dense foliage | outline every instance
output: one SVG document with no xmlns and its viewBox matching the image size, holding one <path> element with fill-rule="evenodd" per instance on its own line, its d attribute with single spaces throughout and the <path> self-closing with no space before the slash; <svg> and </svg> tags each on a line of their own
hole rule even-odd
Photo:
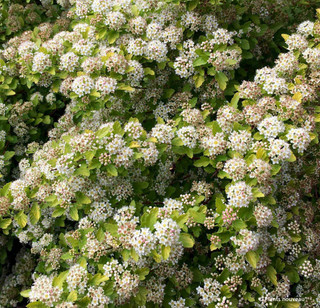
<svg viewBox="0 0 320 308">
<path fill-rule="evenodd" d="M 0 163 L 2 178 L 0 193 L 0 258 L 1 264 L 0 307 L 12 307 L 27 302 L 27 307 L 251 307 L 320 307 L 320 229 L 319 200 L 320 154 L 318 142 L 320 115 L 320 10 L 316 10 L 317 1 L 260 1 L 97 0 L 47 1 L 24 3 L 3 1 L 1 18 L 0 101 Z"/>
</svg>

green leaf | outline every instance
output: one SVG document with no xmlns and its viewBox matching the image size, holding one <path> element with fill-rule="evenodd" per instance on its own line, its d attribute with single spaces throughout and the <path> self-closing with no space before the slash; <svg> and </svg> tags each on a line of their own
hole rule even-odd
<svg viewBox="0 0 320 308">
<path fill-rule="evenodd" d="M 118 172 L 115 166 L 111 164 L 109 164 L 108 166 L 107 164 L 107 168 L 106 166 L 108 173 L 112 176 L 118 176 Z"/>
<path fill-rule="evenodd" d="M 32 207 L 29 214 L 31 223 L 34 225 L 39 221 L 40 217 L 41 214 L 39 205 L 36 202 Z"/>
<path fill-rule="evenodd" d="M 113 44 L 119 37 L 119 32 L 112 30 L 110 31 L 108 31 L 107 38 L 108 42 L 111 44 Z"/>
<path fill-rule="evenodd" d="M 91 176 L 90 175 L 90 172 L 87 165 L 86 164 L 82 164 L 79 168 L 78 167 L 74 173 L 76 175 L 81 175 L 87 177 Z"/>
<path fill-rule="evenodd" d="M 205 167 L 209 165 L 210 161 L 210 159 L 204 156 L 202 156 L 202 157 L 194 162 L 194 166 L 197 167 Z"/>
<path fill-rule="evenodd" d="M 283 304 L 284 306 L 284 308 L 298 308 L 300 307 L 300 303 L 298 302 L 291 301 L 285 302 L 285 299 Z"/>
<path fill-rule="evenodd" d="M 15 155 L 15 152 L 13 151 L 6 151 L 4 154 L 4 158 L 5 160 L 9 160 L 11 158 Z"/>
<path fill-rule="evenodd" d="M 11 218 L 8 218 L 4 219 L 0 219 L 0 228 L 3 229 L 7 229 L 11 223 L 12 222 Z"/>
<path fill-rule="evenodd" d="M 52 217 L 59 217 L 63 215 L 64 213 L 65 215 L 65 209 L 60 207 L 56 207 L 58 208 L 55 208 L 54 212 L 52 213 Z"/>
<path fill-rule="evenodd" d="M 145 75 L 153 75 L 151 76 L 155 75 L 155 73 L 151 68 L 147 67 L 148 68 L 144 68 L 144 71 Z"/>
<path fill-rule="evenodd" d="M 23 213 L 25 212 L 21 211 L 15 216 L 15 219 L 21 228 L 24 228 L 26 226 L 27 222 L 27 216 Z"/>
<path fill-rule="evenodd" d="M 118 86 L 118 89 L 124 91 L 133 92 L 135 89 L 129 85 L 121 84 Z"/>
<path fill-rule="evenodd" d="M 269 265 L 267 268 L 267 276 L 274 285 L 276 286 L 278 285 L 277 280 L 277 273 L 275 269 L 272 265 Z"/>
<path fill-rule="evenodd" d="M 63 284 L 66 279 L 68 275 L 69 271 L 63 271 L 65 272 L 61 272 L 58 276 L 54 277 L 52 284 L 54 286 L 60 288 L 62 288 Z"/>
<path fill-rule="evenodd" d="M 291 155 L 289 159 L 287 159 L 288 162 L 292 162 L 296 161 L 296 158 L 294 154 L 292 152 Z"/>
<path fill-rule="evenodd" d="M 96 133 L 96 137 L 98 138 L 102 138 L 106 136 L 110 133 L 111 130 L 110 127 L 103 127 L 103 128 L 97 131 Z"/>
<path fill-rule="evenodd" d="M 123 130 L 119 121 L 116 121 L 113 126 L 113 133 L 122 136 L 124 135 L 124 130 Z"/>
<path fill-rule="evenodd" d="M 194 76 L 193 79 L 194 79 L 196 88 L 202 87 L 201 86 L 205 80 L 204 76 L 198 75 Z"/>
<path fill-rule="evenodd" d="M 134 301 L 136 305 L 136 306 L 133 307 L 140 306 L 145 306 L 147 298 L 147 294 L 148 292 L 146 288 L 144 287 L 139 287 L 139 291 L 137 295 L 134 297 Z"/>
<path fill-rule="evenodd" d="M 175 146 L 183 146 L 184 144 L 182 140 L 179 138 L 177 137 L 173 139 L 172 140 L 171 144 Z"/>
<path fill-rule="evenodd" d="M 233 221 L 232 226 L 233 224 L 234 229 L 238 231 L 242 229 L 245 229 L 247 226 L 247 224 L 241 220 L 240 219 L 236 219 L 238 220 Z"/>
<path fill-rule="evenodd" d="M 223 202 L 221 198 L 219 197 L 217 197 L 215 201 L 216 211 L 216 212 L 220 214 L 225 210 L 226 206 Z"/>
<path fill-rule="evenodd" d="M 195 67 L 200 66 L 207 64 L 207 60 L 201 57 L 198 57 L 193 63 L 194 68 Z"/>
<path fill-rule="evenodd" d="M 194 246 L 195 242 L 194 238 L 189 234 L 187 233 L 181 233 L 179 237 L 180 242 L 182 243 L 185 248 L 192 248 Z"/>
<path fill-rule="evenodd" d="M 77 206 L 75 205 L 71 207 L 69 211 L 69 214 L 72 219 L 76 221 L 80 220 L 79 219 L 79 216 Z"/>
<path fill-rule="evenodd" d="M 231 101 L 230 106 L 234 107 L 236 110 L 238 107 L 238 103 L 240 95 L 238 92 L 236 93 L 235 93 Z"/>
<path fill-rule="evenodd" d="M 221 295 L 225 297 L 230 298 L 232 297 L 232 294 L 229 288 L 229 286 L 225 285 L 223 285 L 221 289 Z"/>
<path fill-rule="evenodd" d="M 241 39 L 241 44 L 240 45 L 243 49 L 248 50 L 250 49 L 250 45 L 248 41 L 249 40 L 243 39 Z"/>
<path fill-rule="evenodd" d="M 96 273 L 98 274 L 94 275 L 90 281 L 90 285 L 91 284 L 95 286 L 99 285 L 101 283 L 109 280 L 109 277 L 107 276 L 102 275 L 101 273 Z"/>
<path fill-rule="evenodd" d="M 142 215 L 141 220 L 141 225 L 142 227 L 146 227 L 153 231 L 154 227 L 155 222 L 156 223 L 158 216 L 159 209 L 157 208 L 153 208 L 149 213 L 147 212 Z"/>
<path fill-rule="evenodd" d="M 26 306 L 29 308 L 46 308 L 48 307 L 44 304 L 40 302 L 34 302 L 30 303 Z"/>
<path fill-rule="evenodd" d="M 264 197 L 264 194 L 256 187 L 252 189 L 253 197 L 257 198 L 261 198 Z"/>
<path fill-rule="evenodd" d="M 43 123 L 46 124 L 50 124 L 51 123 L 51 119 L 49 115 L 46 115 L 43 119 Z"/>
<path fill-rule="evenodd" d="M 199 2 L 199 0 L 192 0 L 188 2 L 187 3 L 187 10 L 190 11 L 194 10 L 197 6 Z"/>
<path fill-rule="evenodd" d="M 170 246 L 166 246 L 162 245 L 161 254 L 163 259 L 166 260 L 168 259 L 170 254 L 171 248 Z"/>
<path fill-rule="evenodd" d="M 300 277 L 297 271 L 293 268 L 292 268 L 288 270 L 285 274 L 289 279 L 291 283 L 298 283 L 300 281 Z"/>
<path fill-rule="evenodd" d="M 217 72 L 215 75 L 215 77 L 218 83 L 221 90 L 225 90 L 226 88 L 228 79 L 226 75 L 222 72 Z"/>
<path fill-rule="evenodd" d="M 73 302 L 77 300 L 77 292 L 74 290 L 68 295 L 67 300 L 69 302 Z"/>
<path fill-rule="evenodd" d="M 246 259 L 253 268 L 256 268 L 257 266 L 257 264 L 259 260 L 259 255 L 254 251 L 248 251 L 245 256 Z"/>
<path fill-rule="evenodd" d="M 150 272 L 149 268 L 140 268 L 136 270 L 136 274 L 139 276 L 139 280 L 145 280 L 145 278 L 149 273 Z"/>
<path fill-rule="evenodd" d="M 76 195 L 76 199 L 78 203 L 83 204 L 90 204 L 91 202 L 91 201 L 85 194 L 81 192 L 77 192 Z"/>
<path fill-rule="evenodd" d="M 24 290 L 20 292 L 20 295 L 23 297 L 28 298 L 30 293 L 31 289 L 26 289 L 28 290 Z"/>
<path fill-rule="evenodd" d="M 197 223 L 199 223 L 203 224 L 205 220 L 206 216 L 205 214 L 201 212 L 197 212 L 197 211 L 193 209 L 189 209 L 189 211 L 188 211 L 190 214 L 194 219 Z"/>
</svg>

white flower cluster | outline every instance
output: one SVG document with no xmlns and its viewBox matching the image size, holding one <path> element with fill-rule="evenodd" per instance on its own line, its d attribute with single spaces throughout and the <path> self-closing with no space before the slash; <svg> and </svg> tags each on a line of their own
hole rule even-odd
<svg viewBox="0 0 320 308">
<path fill-rule="evenodd" d="M 196 146 L 197 140 L 197 133 L 196 129 L 192 126 L 186 126 L 184 127 L 183 127 L 176 132 L 177 136 L 181 139 L 184 145 L 188 147 L 193 148 Z"/>
<path fill-rule="evenodd" d="M 126 23 L 126 19 L 124 15 L 120 12 L 109 12 L 106 16 L 105 23 L 110 29 L 114 30 L 118 30 Z"/>
<path fill-rule="evenodd" d="M 187 307 L 185 301 L 185 299 L 183 298 L 181 298 L 175 301 L 173 300 L 172 299 L 169 303 L 170 307 L 173 308 L 183 308 Z"/>
<path fill-rule="evenodd" d="M 62 293 L 62 289 L 57 288 L 59 287 L 55 287 L 52 285 L 53 279 L 53 277 L 49 277 L 42 275 L 35 280 L 35 281 L 31 288 L 31 290 L 29 294 L 30 301 L 33 302 L 40 301 L 50 307 L 54 307 L 54 304 L 60 300 L 60 297 Z"/>
<path fill-rule="evenodd" d="M 157 222 L 154 226 L 156 231 L 155 232 L 155 236 L 159 242 L 159 243 L 164 245 L 167 246 L 171 246 L 177 243 L 179 239 L 180 229 L 180 228 L 176 222 L 170 218 L 164 218 L 161 222 Z"/>
<path fill-rule="evenodd" d="M 269 148 L 269 157 L 271 158 L 272 162 L 276 164 L 290 158 L 292 153 L 290 149 L 290 147 L 288 143 L 283 140 L 279 139 L 270 139 L 269 142 L 270 143 Z"/>
<path fill-rule="evenodd" d="M 298 25 L 297 30 L 298 33 L 306 37 L 310 35 L 312 35 L 314 26 L 314 22 L 309 21 L 305 21 Z"/>
<path fill-rule="evenodd" d="M 242 229 L 239 231 L 240 237 L 241 238 L 236 238 L 235 236 L 231 237 L 231 239 L 239 248 L 236 249 L 237 254 L 244 255 L 249 251 L 258 249 L 259 243 L 259 234 L 253 231 L 251 231 L 246 229 Z"/>
<path fill-rule="evenodd" d="M 67 276 L 66 281 L 68 285 L 68 289 L 70 292 L 77 289 L 79 293 L 84 293 L 87 286 L 87 281 L 88 279 L 87 274 L 87 270 L 78 264 L 74 264 L 70 269 Z"/>
<path fill-rule="evenodd" d="M 267 207 L 260 204 L 255 207 L 254 214 L 257 224 L 258 227 L 260 228 L 264 227 L 268 227 L 271 223 L 273 219 L 273 213 L 271 209 Z"/>
<path fill-rule="evenodd" d="M 91 207 L 91 211 L 89 215 L 89 218 L 93 220 L 95 222 L 101 222 L 105 221 L 108 217 L 111 217 L 113 213 L 113 209 L 111 206 L 110 202 L 107 200 L 103 201 L 96 201 L 92 203 Z"/>
<path fill-rule="evenodd" d="M 72 91 L 76 93 L 79 97 L 82 97 L 86 95 L 86 94 L 90 94 L 91 90 L 94 89 L 94 82 L 91 77 L 85 75 L 83 76 L 76 77 L 72 84 Z"/>
<path fill-rule="evenodd" d="M 251 133 L 247 131 L 242 131 L 236 132 L 238 131 L 233 131 L 229 137 L 230 145 L 232 150 L 235 151 L 239 152 L 241 154 L 245 154 L 249 149 L 252 143 L 252 140 Z"/>
<path fill-rule="evenodd" d="M 170 143 L 174 136 L 174 133 L 172 129 L 173 128 L 168 125 L 164 124 L 158 124 L 153 127 L 152 129 L 151 136 L 157 138 L 159 143 Z"/>
<path fill-rule="evenodd" d="M 273 117 L 268 117 L 263 120 L 259 123 L 257 127 L 260 132 L 261 133 L 267 138 L 274 138 L 278 136 L 279 134 L 284 132 L 285 131 L 285 127 L 284 123 L 277 118 L 277 116 L 271 116 Z"/>
<path fill-rule="evenodd" d="M 166 44 L 158 40 L 153 40 L 148 43 L 146 47 L 146 52 L 145 50 L 146 55 L 149 59 L 154 60 L 157 62 L 161 62 L 165 61 L 167 56 L 168 50 Z"/>
<path fill-rule="evenodd" d="M 224 138 L 224 134 L 222 133 L 218 133 L 211 137 L 206 137 L 202 139 L 202 144 L 203 148 L 207 149 L 209 153 L 210 156 L 214 156 L 225 153 L 227 146 L 227 142 Z"/>
<path fill-rule="evenodd" d="M 229 174 L 234 181 L 240 180 L 244 178 L 247 172 L 248 168 L 247 164 L 245 160 L 241 158 L 232 158 L 225 163 L 223 171 L 224 171 Z"/>
<path fill-rule="evenodd" d="M 200 297 L 200 301 L 203 305 L 208 306 L 212 303 L 214 302 L 218 302 L 219 301 L 219 297 L 221 293 L 222 283 L 221 285 L 218 281 L 211 278 L 208 278 L 204 279 L 204 286 L 202 287 L 197 287 L 197 293 Z"/>
<path fill-rule="evenodd" d="M 147 256 L 155 247 L 155 238 L 153 234 L 150 230 L 149 228 L 142 228 L 139 230 L 135 230 L 132 237 L 131 242 L 131 244 L 139 256 Z"/>
<path fill-rule="evenodd" d="M 291 142 L 294 149 L 298 149 L 299 154 L 300 153 L 303 153 L 307 148 L 311 141 L 311 139 L 309 133 L 306 129 L 302 128 L 294 128 L 290 129 L 287 135 L 288 140 Z"/>
<path fill-rule="evenodd" d="M 52 65 L 52 62 L 49 54 L 46 54 L 42 52 L 36 52 L 34 56 L 33 61 L 32 69 L 34 72 L 38 72 L 42 73 Z"/>
<path fill-rule="evenodd" d="M 95 88 L 99 93 L 100 91 L 101 96 L 104 97 L 109 94 L 115 92 L 117 85 L 117 80 L 114 79 L 109 77 L 98 77 L 95 81 Z"/>
<path fill-rule="evenodd" d="M 74 72 L 77 67 L 78 67 L 79 63 L 79 57 L 75 54 L 73 52 L 69 52 L 67 53 L 62 55 L 60 59 L 60 70 L 64 70 L 68 72 Z"/>
<path fill-rule="evenodd" d="M 234 184 L 230 185 L 227 192 L 228 202 L 229 200 L 229 206 L 238 207 L 247 207 L 252 199 L 253 199 L 252 188 L 243 181 L 241 181 Z"/>
</svg>

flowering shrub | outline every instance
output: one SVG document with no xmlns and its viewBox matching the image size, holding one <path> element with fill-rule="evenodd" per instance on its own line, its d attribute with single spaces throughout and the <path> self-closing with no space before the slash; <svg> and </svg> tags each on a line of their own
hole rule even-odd
<svg viewBox="0 0 320 308">
<path fill-rule="evenodd" d="M 23 33 L 8 42 L 2 52 L 1 69 L 3 81 L 3 120 L 17 137 L 9 137 L 7 142 L 26 146 L 24 150 L 6 151 L 4 134 L 4 163 L 14 155 L 19 156 L 19 173 L 8 172 L 8 178 L 17 176 L 12 182 L 6 181 L 0 191 L 1 261 L 5 259 L 14 238 L 22 247 L 13 266 L 3 267 L 0 304 L 5 307 L 15 306 L 24 296 L 29 302 L 28 307 L 297 307 L 317 307 L 320 303 L 319 203 L 317 199 L 320 168 L 317 123 L 320 119 L 318 57 L 319 21 L 303 21 L 292 35 L 284 34 L 287 52 L 279 54 L 273 67 L 261 66 L 250 81 L 237 78 L 259 44 L 255 37 L 263 36 L 262 29 L 251 30 L 241 19 L 233 24 L 234 30 L 223 25 L 220 14 L 233 7 L 228 1 L 220 6 L 214 1 L 178 1 L 81 0 L 57 2 L 68 12 L 65 18 L 35 28 L 32 33 Z M 50 124 L 57 119 L 46 140 L 41 123 Z M 244 4 L 244 22 L 253 8 Z M 8 93 L 11 83 L 15 84 L 14 93 Z M 65 103 L 65 114 L 59 116 Z M 254 37 L 247 39 L 252 30 Z"/>
</svg>

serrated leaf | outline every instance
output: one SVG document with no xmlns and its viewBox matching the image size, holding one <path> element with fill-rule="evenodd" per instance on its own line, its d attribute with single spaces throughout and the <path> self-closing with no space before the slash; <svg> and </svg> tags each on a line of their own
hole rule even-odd
<svg viewBox="0 0 320 308">
<path fill-rule="evenodd" d="M 70 271 L 66 271 L 62 272 L 57 276 L 53 278 L 53 280 L 52 285 L 59 288 L 62 288 L 63 284 L 66 279 L 69 272 Z"/>
<path fill-rule="evenodd" d="M 194 75 L 194 79 L 196 88 L 202 87 L 201 86 L 205 80 L 204 76 L 199 75 L 196 75 L 195 77 Z"/>
<path fill-rule="evenodd" d="M 4 219 L 0 219 L 0 228 L 3 229 L 7 229 L 11 223 L 12 222 L 11 218 L 8 218 Z"/>
<path fill-rule="evenodd" d="M 30 222 L 34 225 L 39 221 L 40 217 L 41 214 L 39 205 L 36 202 L 31 208 L 29 215 L 30 217 Z"/>
<path fill-rule="evenodd" d="M 77 168 L 74 174 L 77 175 L 81 175 L 86 177 L 90 176 L 90 172 L 87 165 L 86 164 L 82 164 L 79 168 Z"/>
<path fill-rule="evenodd" d="M 103 128 L 97 131 L 96 133 L 96 137 L 98 138 L 102 138 L 106 136 L 110 133 L 111 130 L 110 127 L 103 127 Z"/>
<path fill-rule="evenodd" d="M 210 159 L 204 156 L 203 155 L 200 159 L 196 160 L 195 159 L 194 166 L 197 167 L 205 167 L 209 165 L 210 161 Z"/>
<path fill-rule="evenodd" d="M 114 31 L 110 30 L 112 31 L 108 31 L 107 38 L 107 39 L 110 44 L 113 44 L 119 37 L 119 32 L 115 31 Z"/>
<path fill-rule="evenodd" d="M 40 302 L 34 302 L 30 303 L 26 306 L 29 308 L 46 308 L 48 307 L 44 304 Z"/>
<path fill-rule="evenodd" d="M 168 259 L 170 254 L 171 248 L 170 246 L 166 246 L 162 245 L 161 254 L 163 259 L 166 260 Z"/>
<path fill-rule="evenodd" d="M 286 42 L 287 40 L 290 36 L 287 34 L 281 34 L 281 35 L 284 39 Z"/>
<path fill-rule="evenodd" d="M 136 270 L 136 274 L 139 276 L 139 280 L 143 281 L 144 279 L 145 281 L 145 277 L 149 274 L 150 271 L 149 268 L 147 268 L 143 267 L 145 268 L 140 268 Z"/>
<path fill-rule="evenodd" d="M 9 160 L 11 158 L 15 155 L 15 152 L 13 151 L 6 151 L 4 154 L 4 158 L 5 160 Z"/>
<path fill-rule="evenodd" d="M 230 106 L 234 107 L 236 110 L 238 107 L 238 103 L 240 96 L 241 95 L 237 92 L 238 93 L 235 93 L 230 103 Z"/>
<path fill-rule="evenodd" d="M 28 290 L 24 290 L 20 292 L 20 295 L 23 297 L 28 298 L 30 293 L 31 289 L 26 289 Z"/>
<path fill-rule="evenodd" d="M 61 216 L 65 213 L 65 209 L 63 208 L 57 207 L 52 214 L 52 217 L 59 217 Z"/>
<path fill-rule="evenodd" d="M 283 304 L 284 306 L 284 308 L 297 308 L 301 307 L 300 303 L 298 302 L 291 301 L 285 302 L 285 299 Z"/>
<path fill-rule="evenodd" d="M 296 161 L 296 158 L 294 154 L 292 152 L 291 155 L 289 159 L 287 159 L 288 162 L 292 162 Z"/>
<path fill-rule="evenodd" d="M 77 206 L 75 205 L 71 207 L 69 211 L 69 214 L 72 219 L 76 221 L 80 220 L 79 219 L 79 216 Z"/>
<path fill-rule="evenodd" d="M 27 215 L 25 215 L 23 211 L 20 211 L 15 217 L 16 222 L 18 223 L 21 228 L 24 228 L 26 226 L 27 222 Z"/>
<path fill-rule="evenodd" d="M 119 91 L 120 90 L 126 91 L 130 92 L 133 92 L 135 89 L 129 85 L 121 84 L 118 86 Z"/>
<path fill-rule="evenodd" d="M 115 166 L 111 164 L 110 164 L 105 168 L 107 168 L 107 172 L 112 176 L 118 176 L 118 172 Z"/>
<path fill-rule="evenodd" d="M 70 292 L 67 298 L 68 303 L 69 302 L 73 302 L 77 300 L 77 293 L 74 289 L 72 292 Z"/>
<path fill-rule="evenodd" d="M 188 248 L 192 248 L 194 246 L 195 242 L 194 238 L 191 235 L 187 233 L 181 233 L 179 237 L 180 242 L 183 244 L 183 247 Z"/>
<path fill-rule="evenodd" d="M 246 259 L 253 268 L 256 268 L 257 266 L 257 264 L 259 260 L 259 255 L 254 251 L 248 251 L 245 256 Z"/>
<path fill-rule="evenodd" d="M 155 75 L 155 73 L 151 68 L 147 67 L 148 68 L 144 68 L 144 71 L 145 75 L 153 75 L 151 76 Z"/>
<path fill-rule="evenodd" d="M 196 67 L 201 66 L 207 64 L 207 60 L 201 57 L 199 57 L 193 62 L 193 66 Z"/>
<path fill-rule="evenodd" d="M 274 285 L 276 286 L 278 285 L 277 280 L 277 273 L 275 269 L 272 265 L 269 265 L 267 268 L 267 276 Z"/>
<path fill-rule="evenodd" d="M 90 198 L 85 195 L 85 194 L 81 192 L 77 192 L 76 195 L 76 199 L 78 203 L 83 204 L 90 204 L 91 202 Z"/>
<path fill-rule="evenodd" d="M 226 88 L 228 79 L 226 75 L 222 72 L 217 72 L 215 75 L 215 77 L 218 83 L 221 90 L 225 90 Z"/>
</svg>

